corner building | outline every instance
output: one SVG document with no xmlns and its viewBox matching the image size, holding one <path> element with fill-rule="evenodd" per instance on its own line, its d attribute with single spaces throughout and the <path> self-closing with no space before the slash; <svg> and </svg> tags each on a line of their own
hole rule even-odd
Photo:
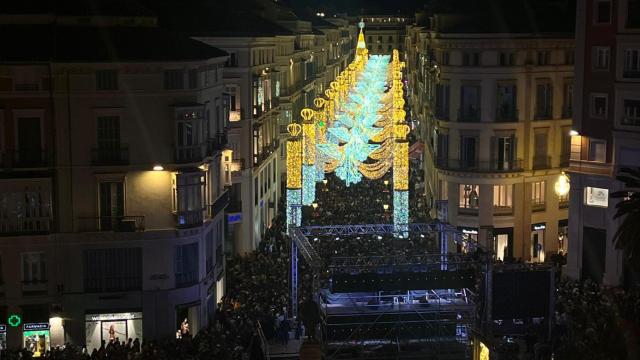
<svg viewBox="0 0 640 360">
<path fill-rule="evenodd" d="M 570 176 L 571 184 L 569 234 L 571 239 L 567 267 L 567 274 L 574 278 L 588 279 L 607 285 L 620 285 L 631 279 L 622 252 L 614 247 L 613 238 L 623 219 L 613 219 L 619 199 L 610 199 L 609 195 L 614 191 L 623 190 L 624 184 L 614 179 L 620 169 L 625 167 L 638 168 L 640 162 L 640 2 L 632 0 L 603 0 L 591 1 L 579 0 L 577 4 L 576 44 L 578 57 L 576 62 L 575 133 L 571 140 L 571 153 Z"/>
<path fill-rule="evenodd" d="M 226 52 L 156 27 L 154 17 L 137 15 L 123 23 L 123 18 L 102 17 L 102 27 L 67 25 L 87 22 L 72 15 L 49 14 L 43 24 L 3 25 L 0 35 L 6 50 L 0 60 L 0 130 L 3 156 L 0 193 L 0 249 L 3 279 L 1 316 L 18 313 L 26 323 L 39 323 L 48 328 L 51 346 L 74 343 L 98 348 L 112 326 L 120 340 L 130 338 L 151 339 L 172 336 L 185 317 L 195 332 L 207 325 L 224 290 L 224 258 L 225 210 L 229 197 L 223 181 L 221 156 L 226 144 L 227 116 L 222 78 Z M 8 330 L 8 346 L 25 346 L 20 327 Z M 30 52 L 23 44 L 37 44 Z"/>
<path fill-rule="evenodd" d="M 476 22 L 480 15 L 421 14 L 417 25 L 408 26 L 406 40 L 411 118 L 424 144 L 425 191 L 435 216 L 454 225 L 493 251 L 497 260 L 518 259 L 530 262 L 542 262 L 551 254 L 567 250 L 568 197 L 555 194 L 554 185 L 568 165 L 572 111 L 574 47 L 573 35 L 569 32 L 522 29 L 511 32 L 495 28 L 490 17 Z"/>
</svg>

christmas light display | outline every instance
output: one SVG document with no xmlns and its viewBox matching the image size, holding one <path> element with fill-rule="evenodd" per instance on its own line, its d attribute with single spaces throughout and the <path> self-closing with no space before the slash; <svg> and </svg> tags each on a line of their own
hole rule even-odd
<svg viewBox="0 0 640 360">
<path fill-rule="evenodd" d="M 302 180 L 302 140 L 299 136 L 302 130 L 300 125 L 295 123 L 287 126 L 291 137 L 287 142 L 286 151 L 287 149 L 287 159 L 286 163 L 287 167 L 287 229 L 291 226 L 300 226 L 301 222 Z"/>
<path fill-rule="evenodd" d="M 309 165 L 302 165 L 302 176 L 303 180 L 302 185 L 302 204 L 306 206 L 310 205 L 315 201 L 316 189 L 316 168 L 315 164 Z"/>
<path fill-rule="evenodd" d="M 287 230 L 292 226 L 300 226 L 302 221 L 302 210 L 301 206 L 302 196 L 302 189 L 287 189 L 286 199 L 287 201 Z"/>
<path fill-rule="evenodd" d="M 408 235 L 409 211 L 408 210 L 408 191 L 400 191 L 394 190 L 393 197 L 393 213 L 394 229 L 398 237 L 406 238 Z"/>
</svg>

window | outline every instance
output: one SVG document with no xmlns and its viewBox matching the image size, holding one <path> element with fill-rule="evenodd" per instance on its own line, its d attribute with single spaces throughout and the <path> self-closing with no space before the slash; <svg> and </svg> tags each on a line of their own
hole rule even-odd
<svg viewBox="0 0 640 360">
<path fill-rule="evenodd" d="M 165 70 L 164 75 L 164 89 L 168 90 L 184 89 L 184 84 L 183 71 L 178 69 L 174 70 Z"/>
<path fill-rule="evenodd" d="M 534 128 L 534 148 L 535 150 L 533 160 L 533 169 L 544 169 L 550 167 L 550 158 L 547 156 L 548 152 L 548 128 Z"/>
<path fill-rule="evenodd" d="M 493 185 L 493 202 L 494 210 L 511 210 L 513 198 L 512 200 L 513 185 Z"/>
<path fill-rule="evenodd" d="M 503 136 L 491 139 L 495 144 L 493 148 L 495 163 L 492 163 L 492 169 L 499 170 L 508 170 L 513 169 L 516 164 L 514 164 L 514 160 L 516 148 L 515 143 L 515 136 Z"/>
<path fill-rule="evenodd" d="M 45 159 L 42 147 L 41 118 L 37 117 L 20 117 L 17 119 L 18 151 L 14 160 L 19 167 L 35 167 L 43 165 Z"/>
<path fill-rule="evenodd" d="M 443 51 L 442 54 L 442 65 L 449 65 L 450 61 L 450 53 L 447 51 Z"/>
<path fill-rule="evenodd" d="M 476 52 L 466 52 L 464 53 L 463 54 L 463 66 L 478 66 L 480 63 L 480 53 Z"/>
<path fill-rule="evenodd" d="M 499 62 L 500 66 L 514 66 L 515 64 L 515 53 L 513 52 L 500 52 L 499 57 Z"/>
<path fill-rule="evenodd" d="M 593 66 L 594 70 L 608 70 L 610 61 L 610 48 L 608 47 L 594 46 L 592 51 L 593 57 Z"/>
<path fill-rule="evenodd" d="M 382 42 L 382 36 L 378 36 L 377 38 L 377 42 L 379 43 Z"/>
<path fill-rule="evenodd" d="M 640 126 L 640 100 L 634 99 L 633 100 L 629 99 L 624 99 L 624 113 L 622 123 L 624 125 Z"/>
<path fill-rule="evenodd" d="M 543 211 L 545 207 L 546 191 L 546 181 L 540 181 L 538 182 L 532 182 L 532 189 L 531 195 L 532 211 Z"/>
<path fill-rule="evenodd" d="M 606 143 L 604 140 L 594 139 L 589 139 L 589 143 L 588 158 L 589 161 L 602 162 L 606 162 Z"/>
<path fill-rule="evenodd" d="M 198 88 L 198 70 L 196 69 L 190 69 L 188 72 L 188 79 L 189 89 L 193 89 Z"/>
<path fill-rule="evenodd" d="M 550 65 L 551 63 L 551 51 L 546 50 L 548 51 L 538 51 L 537 54 L 537 65 L 541 66 Z"/>
<path fill-rule="evenodd" d="M 476 154 L 477 138 L 474 136 L 462 136 L 460 146 L 460 168 L 472 168 L 476 167 Z"/>
<path fill-rule="evenodd" d="M 459 208 L 462 209 L 474 210 L 477 212 L 479 205 L 479 185 L 459 184 Z"/>
<path fill-rule="evenodd" d="M 198 242 L 190 244 L 175 246 L 175 277 L 176 287 L 183 287 L 192 285 L 198 282 Z"/>
<path fill-rule="evenodd" d="M 572 80 L 568 79 L 564 85 L 564 91 L 563 102 L 564 100 L 562 117 L 566 119 L 567 118 L 571 118 L 573 114 L 572 115 L 573 96 L 574 86 Z"/>
<path fill-rule="evenodd" d="M 517 99 L 516 84 L 499 84 L 497 87 L 497 101 L 496 120 L 501 121 L 518 121 L 516 107 Z"/>
<path fill-rule="evenodd" d="M 236 67 L 238 66 L 237 55 L 235 52 L 228 52 L 229 56 L 226 62 L 225 63 L 225 67 Z"/>
<path fill-rule="evenodd" d="M 388 42 L 393 42 L 393 37 L 392 36 L 388 36 Z"/>
<path fill-rule="evenodd" d="M 574 65 L 575 63 L 575 52 L 572 48 L 571 50 L 566 50 L 565 53 L 565 65 Z"/>
<path fill-rule="evenodd" d="M 606 94 L 591 94 L 591 116 L 597 118 L 605 118 L 607 115 L 607 108 L 608 98 Z"/>
<path fill-rule="evenodd" d="M 118 230 L 118 227 L 124 215 L 124 185 L 122 181 L 107 181 L 99 183 L 99 206 L 100 230 Z"/>
<path fill-rule="evenodd" d="M 602 207 L 606 208 L 608 206 L 609 190 L 604 188 L 590 187 L 585 187 L 584 192 L 584 203 L 589 206 Z"/>
<path fill-rule="evenodd" d="M 595 5 L 594 23 L 599 24 L 606 24 L 611 23 L 611 0 L 596 0 Z"/>
<path fill-rule="evenodd" d="M 627 18 L 626 27 L 636 29 L 640 28 L 640 0 L 628 0 L 627 5 Z"/>
<path fill-rule="evenodd" d="M 14 233 L 45 232 L 50 229 L 51 203 L 50 204 L 51 194 L 50 185 L 48 180 L 40 180 L 36 179 L 28 180 L 23 180 L 4 183 L 0 188 L 0 233 Z"/>
<path fill-rule="evenodd" d="M 446 120 L 450 119 L 449 118 L 450 90 L 450 86 L 448 82 L 444 81 L 436 85 L 436 95 L 435 114 L 436 118 Z"/>
<path fill-rule="evenodd" d="M 84 250 L 83 255 L 84 292 L 102 292 L 121 291 L 140 290 L 142 287 L 142 248 L 115 248 L 113 249 L 100 249 Z"/>
<path fill-rule="evenodd" d="M 22 279 L 23 283 L 38 283 L 47 281 L 46 262 L 46 258 L 44 252 L 30 252 L 21 254 L 22 260 Z"/>
<path fill-rule="evenodd" d="M 258 205 L 259 195 L 259 180 L 257 176 L 254 180 L 254 206 L 256 206 Z"/>
<path fill-rule="evenodd" d="M 118 70 L 99 70 L 95 72 L 96 78 L 96 90 L 118 90 Z"/>
<path fill-rule="evenodd" d="M 175 200 L 174 210 L 177 216 L 177 225 L 180 227 L 187 227 L 191 225 L 198 225 L 202 224 L 203 216 L 203 212 L 205 208 L 205 189 L 206 185 L 205 178 L 199 171 L 192 173 L 182 173 L 175 176 L 174 196 Z"/>
<path fill-rule="evenodd" d="M 212 269 L 213 271 L 214 263 L 214 230 L 210 230 L 206 235 L 205 244 L 206 266 L 206 271 L 207 275 Z"/>
<path fill-rule="evenodd" d="M 120 149 L 120 118 L 117 116 L 101 116 L 97 118 L 97 144 L 99 149 Z"/>
<path fill-rule="evenodd" d="M 446 165 L 448 160 L 448 145 L 449 147 L 448 140 L 448 134 L 444 133 L 438 133 L 437 138 L 437 158 L 438 163 L 442 165 Z"/>
<path fill-rule="evenodd" d="M 553 99 L 552 94 L 553 92 L 551 83 L 547 82 L 543 82 L 536 85 L 536 108 L 535 119 L 552 119 L 552 109 Z"/>
<path fill-rule="evenodd" d="M 640 48 L 628 48 L 624 50 L 624 56 L 623 77 L 630 78 L 640 78 Z"/>
<path fill-rule="evenodd" d="M 461 88 L 461 101 L 458 121 L 465 122 L 476 122 L 480 121 L 480 86 L 472 85 L 462 85 Z"/>
</svg>

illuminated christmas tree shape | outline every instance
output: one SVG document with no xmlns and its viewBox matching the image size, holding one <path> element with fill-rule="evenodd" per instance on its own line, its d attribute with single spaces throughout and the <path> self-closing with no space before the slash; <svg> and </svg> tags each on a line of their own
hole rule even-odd
<svg viewBox="0 0 640 360">
<path fill-rule="evenodd" d="M 381 133 L 385 129 L 374 126 L 380 119 L 379 111 L 383 108 L 381 101 L 386 89 L 389 61 L 389 56 L 372 56 L 359 77 L 356 85 L 349 94 L 347 102 L 342 106 L 342 110 L 336 114 L 336 119 L 332 125 L 327 131 L 329 135 L 326 143 L 317 145 L 318 150 L 324 154 L 331 161 L 337 161 L 338 165 L 335 170 L 336 175 L 345 182 L 347 186 L 361 181 L 362 175 L 359 169 L 360 165 L 370 157 L 371 153 L 377 150 L 381 145 L 371 143 L 373 137 Z"/>
</svg>

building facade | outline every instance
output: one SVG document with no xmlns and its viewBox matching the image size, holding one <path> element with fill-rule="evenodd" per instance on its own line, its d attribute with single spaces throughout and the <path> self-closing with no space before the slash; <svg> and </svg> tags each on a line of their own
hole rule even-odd
<svg viewBox="0 0 640 360">
<path fill-rule="evenodd" d="M 498 33 L 485 29 L 459 29 L 459 15 L 434 14 L 427 25 L 408 27 L 406 41 L 411 118 L 424 142 L 425 193 L 434 208 L 433 214 L 454 225 L 493 251 L 499 260 L 519 259 L 540 263 L 551 254 L 567 250 L 568 198 L 555 194 L 554 185 L 568 165 L 572 110 L 574 42 L 571 34 L 515 33 Z"/>
<path fill-rule="evenodd" d="M 174 335 L 183 319 L 188 319 L 194 332 L 207 325 L 224 290 L 224 260 L 225 210 L 230 196 L 224 185 L 222 153 L 226 145 L 227 116 L 222 71 L 228 55 L 221 50 L 157 28 L 152 18 L 139 27 L 65 26 L 87 22 L 72 16 L 51 15 L 44 24 L 3 26 L 2 39 L 8 51 L 0 63 L 0 129 L 3 158 L 2 167 L 0 249 L 3 278 L 2 318 L 15 313 L 26 323 L 47 324 L 51 346 L 69 342 L 98 348 L 101 340 L 109 340 L 110 329 L 122 340 L 129 338 L 151 339 Z M 29 338 L 19 327 L 8 330 L 8 343 L 10 347 L 26 346 Z M 24 43 L 42 44 L 36 52 L 24 51 Z M 141 51 L 129 44 L 145 44 L 154 51 Z"/>
<path fill-rule="evenodd" d="M 614 247 L 613 236 L 621 223 L 621 219 L 613 220 L 617 199 L 609 199 L 610 193 L 623 189 L 623 184 L 614 179 L 621 167 L 640 167 L 640 17 L 640 2 L 632 0 L 608 0 L 586 1 L 577 1 L 576 45 L 577 49 L 574 135 L 571 140 L 571 154 L 570 177 L 571 185 L 569 235 L 571 239 L 567 266 L 568 274 L 575 278 L 588 278 L 607 285 L 620 285 L 625 279 L 625 266 L 622 253 Z"/>
<path fill-rule="evenodd" d="M 393 50 L 396 49 L 402 54 L 405 50 L 405 41 L 406 27 L 413 22 L 413 18 L 403 15 L 396 15 L 392 16 L 386 15 L 361 15 L 363 16 L 353 18 L 354 24 L 362 20 L 365 24 L 365 37 L 368 50 L 370 54 L 377 55 L 391 55 Z"/>
</svg>

